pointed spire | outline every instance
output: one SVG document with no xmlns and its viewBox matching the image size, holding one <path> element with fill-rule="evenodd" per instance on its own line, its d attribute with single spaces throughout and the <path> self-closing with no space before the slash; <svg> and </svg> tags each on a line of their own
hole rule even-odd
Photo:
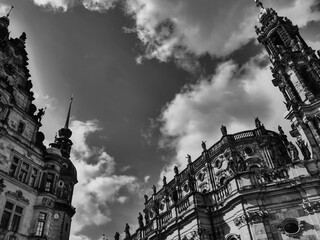
<svg viewBox="0 0 320 240">
<path fill-rule="evenodd" d="M 8 18 L 10 14 L 14 7 L 15 6 L 11 6 L 11 8 L 7 14 L 6 17 Z"/>
<path fill-rule="evenodd" d="M 73 94 L 70 99 L 69 107 L 67 116 L 64 128 L 67 129 L 69 129 L 69 125 L 70 117 L 71 109 L 73 101 Z"/>
</svg>

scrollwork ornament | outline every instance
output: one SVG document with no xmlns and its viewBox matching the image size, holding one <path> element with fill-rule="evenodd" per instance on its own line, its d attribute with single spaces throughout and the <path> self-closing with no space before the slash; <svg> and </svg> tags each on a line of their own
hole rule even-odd
<svg viewBox="0 0 320 240">
<path fill-rule="evenodd" d="M 303 200 L 302 207 L 306 213 L 307 212 L 308 214 L 312 214 L 320 211 L 320 201 L 315 201 Z"/>
</svg>

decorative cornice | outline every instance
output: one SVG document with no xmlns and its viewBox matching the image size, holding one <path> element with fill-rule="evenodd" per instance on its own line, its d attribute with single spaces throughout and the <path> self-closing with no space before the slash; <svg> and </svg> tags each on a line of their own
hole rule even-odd
<svg viewBox="0 0 320 240">
<path fill-rule="evenodd" d="M 234 219 L 234 222 L 237 227 L 240 228 L 249 223 L 251 224 L 260 223 L 258 222 L 262 222 L 268 217 L 268 213 L 269 212 L 260 210 L 260 211 L 251 212 L 247 212 L 247 215 L 244 214 Z"/>
</svg>

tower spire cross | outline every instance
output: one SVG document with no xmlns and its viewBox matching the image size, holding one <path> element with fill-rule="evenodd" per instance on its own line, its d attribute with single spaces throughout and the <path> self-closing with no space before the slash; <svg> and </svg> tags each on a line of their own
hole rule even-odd
<svg viewBox="0 0 320 240">
<path fill-rule="evenodd" d="M 70 117 L 71 109 L 73 101 L 73 94 L 70 99 L 69 107 L 67 116 L 64 128 L 67 129 L 69 129 L 69 125 Z"/>
<path fill-rule="evenodd" d="M 10 14 L 14 7 L 15 6 L 11 6 L 10 10 L 8 11 L 10 12 L 8 12 L 6 17 L 9 17 Z"/>
</svg>

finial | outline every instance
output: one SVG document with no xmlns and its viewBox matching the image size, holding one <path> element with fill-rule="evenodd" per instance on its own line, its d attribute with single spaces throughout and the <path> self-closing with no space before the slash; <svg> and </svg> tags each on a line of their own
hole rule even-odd
<svg viewBox="0 0 320 240">
<path fill-rule="evenodd" d="M 262 2 L 259 0 L 255 0 L 256 6 L 261 8 L 264 9 Z"/>
<path fill-rule="evenodd" d="M 11 8 L 8 13 L 6 17 L 8 18 L 11 12 L 14 7 L 15 6 L 11 6 Z"/>
<path fill-rule="evenodd" d="M 69 107 L 67 116 L 64 128 L 67 129 L 69 129 L 69 124 L 70 116 L 71 108 L 73 100 L 73 94 L 70 99 Z"/>
</svg>

